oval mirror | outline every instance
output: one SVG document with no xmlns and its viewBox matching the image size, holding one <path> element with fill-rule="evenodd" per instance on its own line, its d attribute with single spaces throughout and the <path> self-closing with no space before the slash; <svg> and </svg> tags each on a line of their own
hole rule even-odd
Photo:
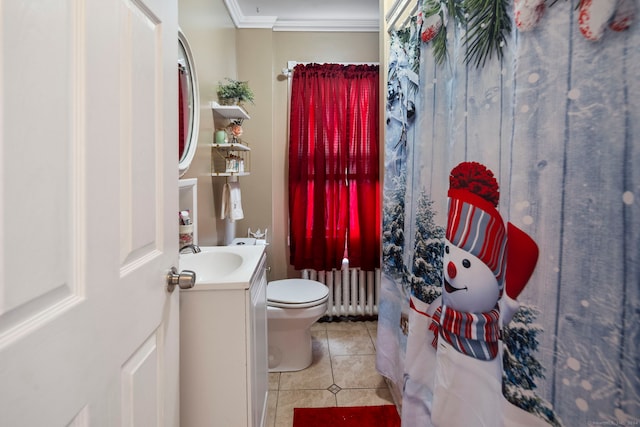
<svg viewBox="0 0 640 427">
<path fill-rule="evenodd" d="M 191 50 L 187 40 L 183 32 L 179 29 L 178 34 L 178 130 L 179 176 L 182 177 L 189 167 L 192 161 L 196 151 L 199 128 L 199 102 L 198 83 L 195 66 Z"/>
</svg>

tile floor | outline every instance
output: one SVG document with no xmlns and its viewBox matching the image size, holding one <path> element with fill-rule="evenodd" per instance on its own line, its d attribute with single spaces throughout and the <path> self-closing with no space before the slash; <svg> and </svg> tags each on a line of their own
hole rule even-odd
<svg viewBox="0 0 640 427">
<path fill-rule="evenodd" d="M 375 368 L 375 347 L 377 322 L 372 321 L 364 322 L 337 322 L 317 323 L 312 327 L 313 347 L 313 362 L 309 368 L 296 372 L 269 373 L 269 402 L 267 427 L 292 427 L 293 408 L 300 407 L 358 406 L 393 404 L 392 396 L 382 376 L 378 374 Z"/>
</svg>

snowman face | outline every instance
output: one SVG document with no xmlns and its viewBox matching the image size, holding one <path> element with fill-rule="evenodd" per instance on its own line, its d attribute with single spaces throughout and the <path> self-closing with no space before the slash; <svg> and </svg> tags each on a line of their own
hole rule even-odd
<svg viewBox="0 0 640 427">
<path fill-rule="evenodd" d="M 445 239 L 445 251 L 443 259 L 444 273 L 444 283 L 442 296 L 444 304 L 456 310 L 470 313 L 488 312 L 494 308 L 499 297 L 499 288 L 498 283 L 492 271 L 478 258 L 472 254 L 455 246 Z"/>
</svg>

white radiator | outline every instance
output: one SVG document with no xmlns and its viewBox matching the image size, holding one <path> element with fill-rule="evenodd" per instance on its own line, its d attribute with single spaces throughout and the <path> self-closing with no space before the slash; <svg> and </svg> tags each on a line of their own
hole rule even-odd
<svg viewBox="0 0 640 427">
<path fill-rule="evenodd" d="M 326 315 L 330 317 L 337 316 L 364 317 L 378 315 L 378 300 L 380 292 L 380 270 L 368 271 L 348 267 L 346 260 L 341 270 L 319 271 L 308 269 L 302 270 L 302 278 L 316 280 L 324 284 L 329 288 L 328 307 Z"/>
</svg>

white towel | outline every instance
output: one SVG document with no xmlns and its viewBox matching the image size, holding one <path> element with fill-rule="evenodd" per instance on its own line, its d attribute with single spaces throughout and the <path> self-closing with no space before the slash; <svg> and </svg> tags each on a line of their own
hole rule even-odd
<svg viewBox="0 0 640 427">
<path fill-rule="evenodd" d="M 228 218 L 233 221 L 243 219 L 244 217 L 241 201 L 240 187 L 238 182 L 233 182 L 225 184 L 223 188 L 222 200 L 221 219 Z"/>
</svg>

